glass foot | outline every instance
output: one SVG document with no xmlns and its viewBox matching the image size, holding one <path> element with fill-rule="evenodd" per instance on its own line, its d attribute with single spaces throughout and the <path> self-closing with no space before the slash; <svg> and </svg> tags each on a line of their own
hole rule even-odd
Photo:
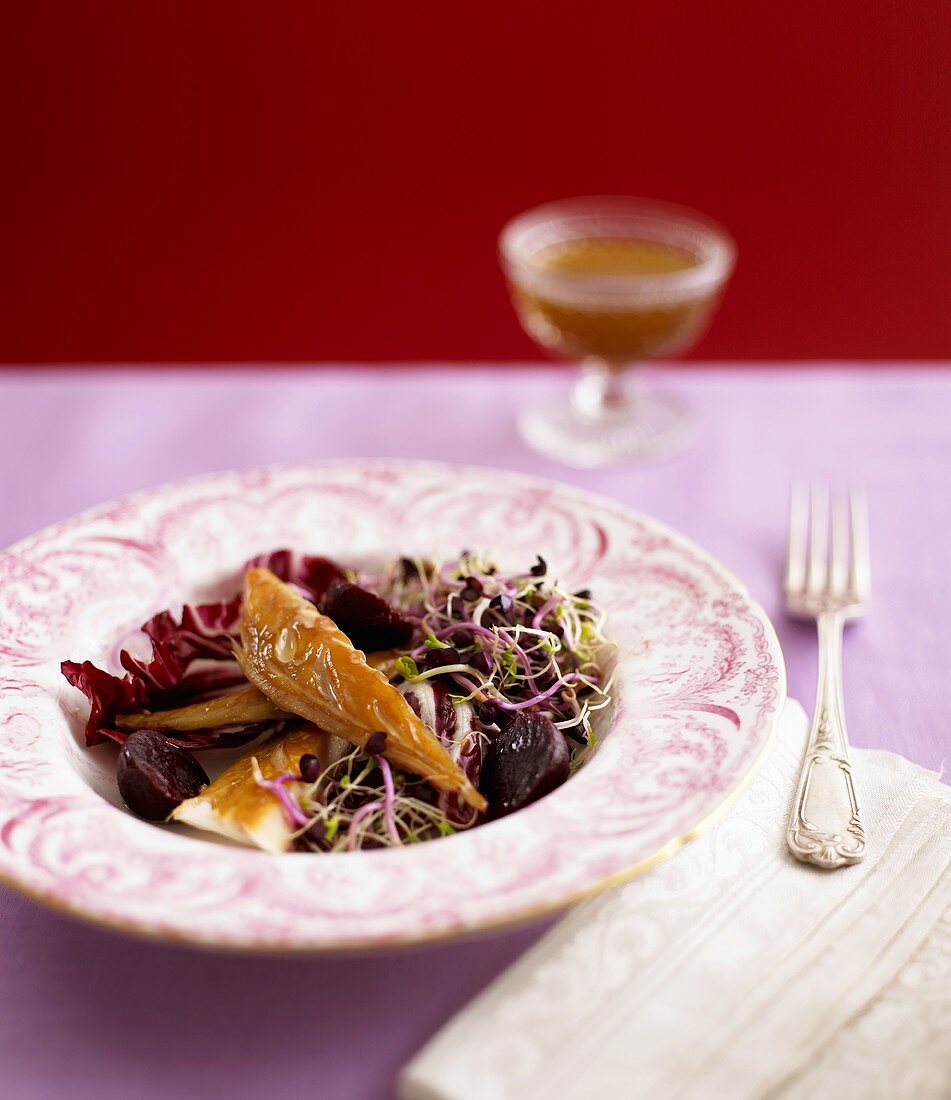
<svg viewBox="0 0 951 1100">
<path fill-rule="evenodd" d="M 671 456 L 686 448 L 693 439 L 693 424 L 680 402 L 666 394 L 644 389 L 607 409 L 588 401 L 583 389 L 571 398 L 527 410 L 519 417 L 519 427 L 522 437 L 533 449 L 550 458 L 576 468 L 593 468 Z"/>
</svg>

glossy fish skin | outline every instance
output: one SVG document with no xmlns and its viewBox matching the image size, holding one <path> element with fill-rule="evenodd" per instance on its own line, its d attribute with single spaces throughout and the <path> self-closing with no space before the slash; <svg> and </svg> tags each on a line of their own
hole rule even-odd
<svg viewBox="0 0 951 1100">
<path fill-rule="evenodd" d="M 392 680 L 397 674 L 396 660 L 408 651 L 404 650 L 389 649 L 365 655 L 369 665 L 383 674 L 387 680 Z"/>
<path fill-rule="evenodd" d="M 116 724 L 119 729 L 132 731 L 142 729 L 164 729 L 176 731 L 191 731 L 221 728 L 238 725 L 250 725 L 262 722 L 285 720 L 291 716 L 280 709 L 252 684 L 243 688 L 207 701 L 169 710 L 150 713 L 116 715 Z"/>
<path fill-rule="evenodd" d="M 241 649 L 236 655 L 248 679 L 282 709 L 304 717 L 324 730 L 362 747 L 373 732 L 384 731 L 387 735 L 384 755 L 394 766 L 423 777 L 440 790 L 456 793 L 475 809 L 486 809 L 485 799 L 384 674 L 369 665 L 363 653 L 355 648 L 333 622 L 266 569 L 249 569 L 245 581 Z"/>
<path fill-rule="evenodd" d="M 116 727 L 125 731 L 152 729 L 188 732 L 273 721 L 278 722 L 293 716 L 280 709 L 257 688 L 249 684 L 244 687 L 207 701 L 169 710 L 116 715 Z M 367 662 L 390 679 L 396 674 L 396 661 L 400 651 L 387 650 L 367 656 Z"/>
<path fill-rule="evenodd" d="M 254 759 L 265 780 L 299 771 L 300 756 L 313 753 L 325 765 L 332 760 L 335 739 L 312 727 L 302 727 L 250 750 L 196 796 L 185 801 L 172 811 L 170 819 L 257 846 L 272 852 L 285 852 L 291 847 L 295 830 L 275 793 L 257 782 L 254 775 Z M 293 784 L 288 784 L 289 793 L 293 791 Z"/>
</svg>

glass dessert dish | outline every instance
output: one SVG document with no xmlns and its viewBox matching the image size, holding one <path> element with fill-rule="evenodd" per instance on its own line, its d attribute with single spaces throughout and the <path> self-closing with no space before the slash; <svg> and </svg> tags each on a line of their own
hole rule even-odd
<svg viewBox="0 0 951 1100">
<path fill-rule="evenodd" d="M 518 421 L 524 439 L 539 452 L 576 467 L 594 467 L 669 454 L 682 448 L 689 439 L 691 422 L 677 401 L 646 386 L 635 368 L 648 361 L 680 354 L 693 346 L 706 329 L 735 263 L 735 244 L 723 228 L 701 214 L 669 203 L 626 197 L 592 197 L 553 202 L 520 214 L 504 227 L 499 238 L 500 259 L 522 327 L 541 346 L 557 354 L 581 360 L 581 372 L 569 399 L 528 408 Z"/>
</svg>

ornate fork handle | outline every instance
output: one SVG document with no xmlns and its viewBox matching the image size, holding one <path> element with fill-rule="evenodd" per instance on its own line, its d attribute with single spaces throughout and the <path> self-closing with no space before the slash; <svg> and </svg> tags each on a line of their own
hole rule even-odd
<svg viewBox="0 0 951 1100">
<path fill-rule="evenodd" d="M 819 678 L 815 715 L 787 835 L 788 848 L 797 858 L 826 869 L 831 869 L 860 861 L 865 855 L 866 841 L 848 755 L 848 743 L 844 721 L 841 684 L 841 647 L 843 619 L 840 613 L 833 611 L 820 614 L 817 621 L 819 641 Z"/>
</svg>

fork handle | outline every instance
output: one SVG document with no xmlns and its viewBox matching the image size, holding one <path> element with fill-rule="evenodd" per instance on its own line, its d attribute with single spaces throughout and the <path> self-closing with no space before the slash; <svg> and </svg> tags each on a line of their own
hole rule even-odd
<svg viewBox="0 0 951 1100">
<path fill-rule="evenodd" d="M 835 611 L 819 615 L 817 622 L 819 645 L 819 674 L 815 713 L 787 833 L 787 845 L 796 858 L 825 869 L 831 869 L 859 862 L 865 855 L 866 841 L 848 755 L 848 742 L 843 714 L 841 660 L 843 617 Z"/>
</svg>

